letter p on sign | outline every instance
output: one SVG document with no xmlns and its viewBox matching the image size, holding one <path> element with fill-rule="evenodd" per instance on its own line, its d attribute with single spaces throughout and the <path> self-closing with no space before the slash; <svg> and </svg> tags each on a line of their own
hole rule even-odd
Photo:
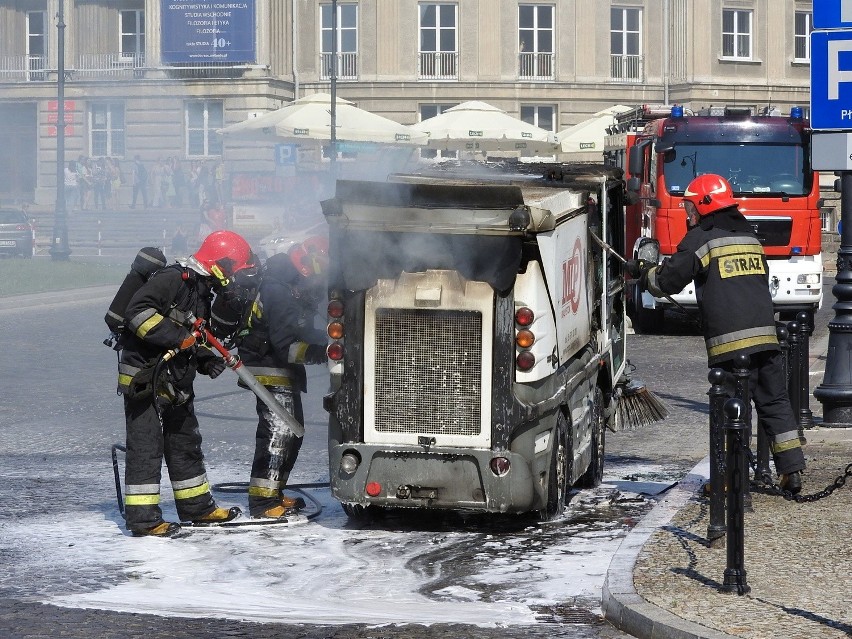
<svg viewBox="0 0 852 639">
<path fill-rule="evenodd" d="M 828 42 L 828 100 L 837 100 L 841 97 L 839 88 L 841 83 L 852 82 L 852 70 L 840 70 L 840 54 L 844 52 L 848 52 L 852 51 L 852 41 L 846 41 L 834 40 Z M 852 5 L 852 0 L 849 0 L 844 6 L 844 12 L 846 9 L 846 4 Z M 852 7 L 848 10 L 852 13 Z"/>
</svg>

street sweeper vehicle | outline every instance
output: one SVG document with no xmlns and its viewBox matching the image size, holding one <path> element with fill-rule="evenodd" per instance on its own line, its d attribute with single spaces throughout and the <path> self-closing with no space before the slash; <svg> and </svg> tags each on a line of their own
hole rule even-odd
<svg viewBox="0 0 852 639">
<path fill-rule="evenodd" d="M 350 517 L 362 517 L 389 508 L 433 509 L 501 513 L 540 513 L 549 519 L 561 514 L 572 486 L 597 486 L 603 473 L 606 426 L 617 429 L 617 406 L 626 382 L 624 284 L 621 259 L 604 249 L 623 242 L 625 186 L 619 170 L 596 165 L 556 166 L 529 174 L 510 173 L 462 175 L 460 166 L 447 173 L 391 176 L 386 182 L 337 181 L 335 197 L 322 203 L 329 227 L 330 255 L 328 322 L 331 391 L 323 403 L 329 415 L 330 488 Z"/>
</svg>

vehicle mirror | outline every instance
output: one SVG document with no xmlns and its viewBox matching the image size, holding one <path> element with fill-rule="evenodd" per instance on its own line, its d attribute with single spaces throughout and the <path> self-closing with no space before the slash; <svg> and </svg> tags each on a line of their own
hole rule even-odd
<svg viewBox="0 0 852 639">
<path fill-rule="evenodd" d="M 644 175 L 644 171 L 645 159 L 644 154 L 645 144 L 639 144 L 630 148 L 628 159 L 628 168 L 630 173 L 635 176 Z"/>
<path fill-rule="evenodd" d="M 651 238 L 643 237 L 639 239 L 636 251 L 639 260 L 652 264 L 657 264 L 660 256 L 660 245 L 658 240 Z"/>
<path fill-rule="evenodd" d="M 628 192 L 637 193 L 641 190 L 641 181 L 639 177 L 633 176 L 627 179 L 627 188 Z"/>
</svg>

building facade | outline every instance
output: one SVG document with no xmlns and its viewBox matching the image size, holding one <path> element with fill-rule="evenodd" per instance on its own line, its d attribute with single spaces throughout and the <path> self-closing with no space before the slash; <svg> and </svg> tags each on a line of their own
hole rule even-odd
<svg viewBox="0 0 852 639">
<path fill-rule="evenodd" d="M 0 200 L 49 205 L 55 198 L 57 169 L 59 33 L 63 32 L 65 159 L 112 157 L 128 167 L 135 155 L 150 163 L 163 156 L 190 162 L 224 162 L 229 171 L 267 173 L 277 170 L 272 146 L 254 142 L 224 142 L 215 130 L 314 92 L 329 92 L 336 60 L 337 94 L 360 107 L 408 125 L 466 100 L 482 100 L 545 129 L 559 131 L 612 104 L 681 103 L 694 109 L 719 104 L 780 107 L 809 106 L 811 2 L 802 0 L 357 0 L 338 0 L 336 20 L 329 0 L 0 0 L 0 157 Z M 57 25 L 61 1 L 65 27 Z"/>
</svg>

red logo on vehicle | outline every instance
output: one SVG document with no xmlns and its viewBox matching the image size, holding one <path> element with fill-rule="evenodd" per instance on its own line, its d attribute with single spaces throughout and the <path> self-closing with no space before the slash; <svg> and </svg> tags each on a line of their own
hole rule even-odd
<svg viewBox="0 0 852 639">
<path fill-rule="evenodd" d="M 578 237 L 575 242 L 573 253 L 570 259 L 563 263 L 563 280 L 562 303 L 563 307 L 569 305 L 573 314 L 577 313 L 580 303 L 582 276 L 582 243 Z"/>
</svg>

